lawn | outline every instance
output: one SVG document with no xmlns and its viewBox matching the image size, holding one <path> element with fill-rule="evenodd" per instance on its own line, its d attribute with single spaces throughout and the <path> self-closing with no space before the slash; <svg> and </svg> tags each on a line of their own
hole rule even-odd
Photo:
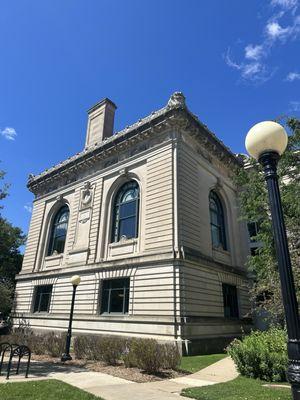
<svg viewBox="0 0 300 400">
<path fill-rule="evenodd" d="M 222 383 L 210 386 L 195 388 L 184 389 L 180 395 L 200 400 L 244 400 L 288 400 L 292 399 L 290 389 L 280 388 L 276 388 L 263 387 L 262 385 L 266 383 L 261 381 L 243 377 L 239 377 L 234 380 L 226 383 Z"/>
<path fill-rule="evenodd" d="M 0 384 L 0 399 L 11 400 L 60 400 L 101 400 L 100 398 L 60 381 L 56 380 L 44 380 L 40 381 L 16 382 Z"/>
<path fill-rule="evenodd" d="M 193 373 L 198 371 L 224 358 L 228 355 L 226 354 L 212 354 L 208 355 L 192 356 L 188 356 L 182 357 L 182 358 L 180 366 L 180 369 Z"/>
</svg>

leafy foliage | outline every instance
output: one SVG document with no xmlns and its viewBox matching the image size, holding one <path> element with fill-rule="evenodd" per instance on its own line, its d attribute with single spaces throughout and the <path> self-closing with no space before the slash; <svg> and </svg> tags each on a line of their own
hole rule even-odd
<svg viewBox="0 0 300 400">
<path fill-rule="evenodd" d="M 25 243 L 25 237 L 19 227 L 15 227 L 0 215 L 0 313 L 6 317 L 9 313 L 13 304 L 14 284 L 15 275 L 21 270 L 22 261 L 23 257 L 18 248 Z M 0 186 L 0 200 L 3 200 L 8 194 L 8 185 L 4 184 L 2 188 Z M 4 177 L 4 172 L 0 170 L 0 182 Z M 0 210 L 4 207 L 0 204 Z"/>
<path fill-rule="evenodd" d="M 287 333 L 282 329 L 273 327 L 266 332 L 257 331 L 253 332 L 242 340 L 236 339 L 228 346 L 227 350 L 229 354 L 233 359 L 239 372 L 243 375 L 252 378 L 258 378 L 264 380 L 273 382 L 286 380 L 285 375 L 288 361 L 287 354 Z"/>
<path fill-rule="evenodd" d="M 32 331 L 29 326 L 23 325 L 16 328 L 8 335 L 0 336 L 0 343 L 5 342 L 14 343 L 20 345 L 25 345 L 29 347 L 34 354 L 41 355 L 48 355 L 52 357 L 60 357 L 64 351 L 66 340 L 66 334 L 64 333 L 47 332 L 43 334 L 38 334 Z"/>
<path fill-rule="evenodd" d="M 237 186 L 241 188 L 239 196 L 243 220 L 259 222 L 259 233 L 254 239 L 262 244 L 253 257 L 248 258 L 248 268 L 254 278 L 254 284 L 250 291 L 254 306 L 266 309 L 276 322 L 284 324 L 284 315 L 282 303 L 279 277 L 273 238 L 269 207 L 268 195 L 264 178 L 260 165 L 255 160 L 249 159 L 249 168 L 238 170 L 235 179 Z M 284 216 L 287 230 L 297 294 L 298 298 L 300 294 L 300 263 L 299 259 L 300 251 L 300 200 L 300 121 L 292 117 L 284 121 L 289 133 L 289 140 L 287 149 L 281 157 L 278 167 L 278 172 Z"/>
<path fill-rule="evenodd" d="M 114 365 L 123 360 L 126 367 L 137 367 L 142 369 L 149 373 L 157 373 L 163 369 L 177 369 L 180 362 L 180 355 L 176 345 L 168 344 L 161 344 L 153 339 L 126 339 L 121 337 L 105 336 L 77 336 L 74 340 L 74 350 L 76 358 L 103 361 L 110 365 Z"/>
</svg>

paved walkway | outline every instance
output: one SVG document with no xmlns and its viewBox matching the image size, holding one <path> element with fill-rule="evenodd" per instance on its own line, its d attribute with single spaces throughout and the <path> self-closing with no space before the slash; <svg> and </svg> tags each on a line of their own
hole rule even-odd
<svg viewBox="0 0 300 400">
<path fill-rule="evenodd" d="M 167 380 L 145 383 L 137 383 L 109 375 L 98 372 L 87 371 L 86 369 L 74 366 L 39 362 L 33 362 L 30 370 L 30 374 L 27 380 L 50 379 L 58 379 L 107 400 L 174 400 L 180 397 L 181 390 L 188 387 L 205 386 L 228 381 L 237 377 L 238 375 L 233 362 L 229 357 L 227 357 L 196 373 L 183 377 Z M 10 382 L 25 381 L 25 377 L 11 375 Z M 1 376 L 0 382 L 6 382 L 5 377 Z"/>
</svg>

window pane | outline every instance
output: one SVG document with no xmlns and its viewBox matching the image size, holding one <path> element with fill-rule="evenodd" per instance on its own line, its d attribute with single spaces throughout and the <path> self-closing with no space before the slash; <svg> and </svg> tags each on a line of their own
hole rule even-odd
<svg viewBox="0 0 300 400">
<path fill-rule="evenodd" d="M 110 283 L 110 286 L 111 288 L 122 289 L 125 287 L 129 288 L 129 279 L 127 278 L 123 278 L 125 279 L 113 279 L 109 281 L 106 281 Z"/>
<path fill-rule="evenodd" d="M 211 212 L 211 223 L 215 225 L 219 225 L 219 221 L 218 214 L 216 212 L 212 211 Z"/>
<path fill-rule="evenodd" d="M 214 247 L 219 247 L 220 245 L 220 241 L 219 228 L 217 226 L 213 225 L 211 225 L 212 242 Z"/>
<path fill-rule="evenodd" d="M 110 308 L 110 312 L 117 312 L 122 313 L 123 311 L 123 303 L 125 299 L 124 298 L 124 293 L 123 289 L 112 289 L 111 291 Z"/>
<path fill-rule="evenodd" d="M 121 236 L 126 236 L 128 238 L 136 237 L 137 233 L 136 222 L 138 218 L 139 208 L 139 187 L 136 181 L 130 181 L 121 187 L 116 195 L 113 210 L 113 225 L 111 231 L 112 238 L 111 240 L 115 242 L 120 240 Z"/>
<path fill-rule="evenodd" d="M 124 193 L 122 198 L 121 200 L 122 202 L 126 202 L 137 198 L 138 196 L 138 192 L 136 188 L 134 188 L 129 190 L 128 190 Z"/>
<path fill-rule="evenodd" d="M 119 225 L 119 237 L 126 236 L 127 238 L 131 238 L 135 237 L 136 227 L 136 219 L 135 217 L 131 217 L 123 220 L 120 220 Z"/>
<path fill-rule="evenodd" d="M 109 312 L 108 306 L 109 296 L 109 290 L 105 290 L 103 287 L 102 297 L 101 306 L 101 313 L 105 313 Z M 105 284 L 108 281 L 104 281 Z"/>
<path fill-rule="evenodd" d="M 36 287 L 35 292 L 35 299 L 33 312 L 48 312 L 51 300 L 52 289 L 52 285 L 43 285 L 45 286 L 40 286 Z"/>
<path fill-rule="evenodd" d="M 115 279 L 107 280 L 103 281 L 102 288 L 102 292 L 101 313 L 128 313 L 129 297 L 129 292 L 130 278 L 123 278 L 121 279 Z"/>
<path fill-rule="evenodd" d="M 224 311 L 224 316 L 230 318 L 238 318 L 239 314 L 238 309 L 237 290 L 235 286 L 225 284 L 222 285 L 223 291 Z"/>
<path fill-rule="evenodd" d="M 65 240 L 65 236 L 61 236 L 63 237 L 58 237 L 54 238 L 53 248 L 53 252 L 56 251 L 60 254 L 61 252 L 62 254 L 64 250 Z"/>
<path fill-rule="evenodd" d="M 131 202 L 123 204 L 120 205 L 120 218 L 123 218 L 131 216 L 135 216 L 136 212 L 136 201 L 131 201 Z"/>
</svg>

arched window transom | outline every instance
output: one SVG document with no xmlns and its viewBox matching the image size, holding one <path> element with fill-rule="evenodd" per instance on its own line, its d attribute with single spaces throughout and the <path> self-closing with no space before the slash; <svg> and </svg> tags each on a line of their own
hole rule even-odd
<svg viewBox="0 0 300 400">
<path fill-rule="evenodd" d="M 212 241 L 213 247 L 220 248 L 227 250 L 226 232 L 225 227 L 225 223 L 223 207 L 220 199 L 218 195 L 212 190 L 209 197 L 210 220 L 211 226 L 211 231 Z"/>
<path fill-rule="evenodd" d="M 125 239 L 136 238 L 138 235 L 139 205 L 139 184 L 135 181 L 131 181 L 124 184 L 119 190 L 116 195 L 114 203 L 113 212 L 112 242 L 117 242 L 123 238 Z"/>
<path fill-rule="evenodd" d="M 63 205 L 57 212 L 53 220 L 50 236 L 48 251 L 47 255 L 49 256 L 53 254 L 59 254 L 64 252 L 65 243 L 67 234 L 68 223 L 69 217 L 69 209 L 67 205 Z"/>
</svg>

